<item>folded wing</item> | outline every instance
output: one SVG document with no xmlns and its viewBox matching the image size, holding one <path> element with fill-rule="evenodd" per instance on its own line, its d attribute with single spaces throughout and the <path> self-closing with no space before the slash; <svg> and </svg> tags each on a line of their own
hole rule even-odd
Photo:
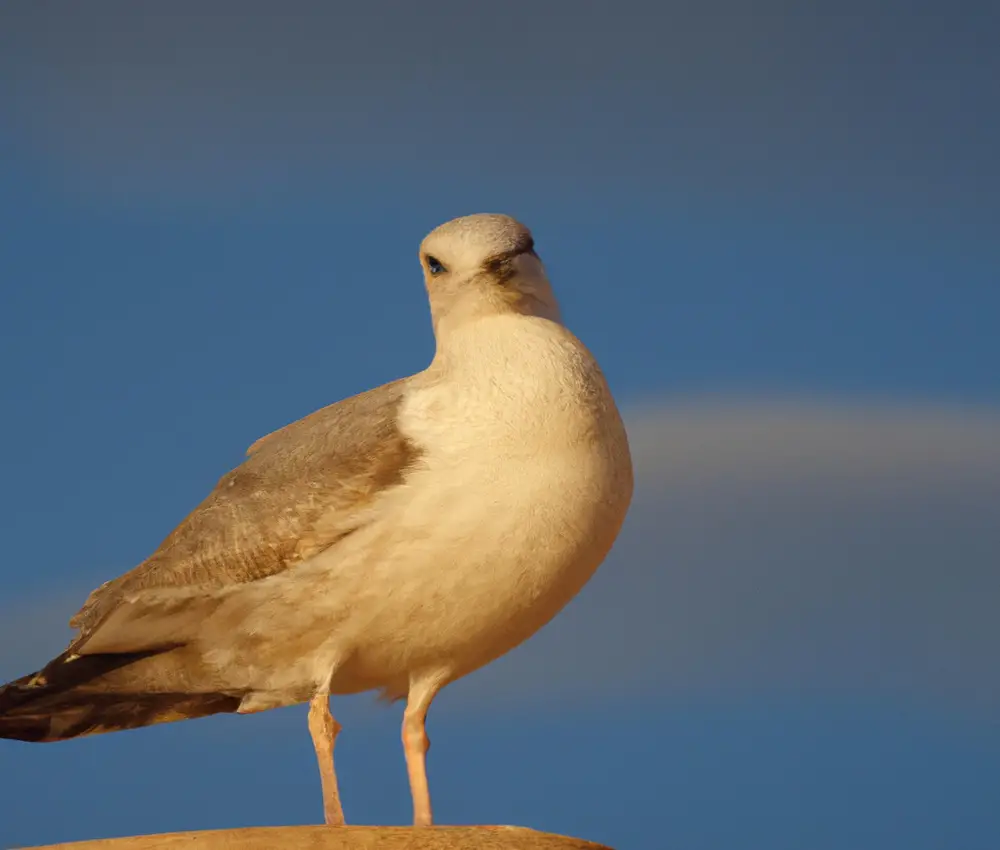
<svg viewBox="0 0 1000 850">
<path fill-rule="evenodd" d="M 326 407 L 261 439 L 252 445 L 244 463 L 224 476 L 207 498 L 171 533 L 148 559 L 131 571 L 97 588 L 69 624 L 80 630 L 69 651 L 86 653 L 88 644 L 116 609 L 144 596 L 154 599 L 196 599 L 198 594 L 275 575 L 331 546 L 363 522 L 364 508 L 382 491 L 401 482 L 405 470 L 416 460 L 418 453 L 396 428 L 396 414 L 407 384 L 404 378 Z M 133 651 L 150 647 L 118 647 L 115 651 Z"/>
</svg>

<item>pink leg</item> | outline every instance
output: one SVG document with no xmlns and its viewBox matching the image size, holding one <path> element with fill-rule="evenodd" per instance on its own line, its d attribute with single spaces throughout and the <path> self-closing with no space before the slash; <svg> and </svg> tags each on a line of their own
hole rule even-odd
<svg viewBox="0 0 1000 850">
<path fill-rule="evenodd" d="M 328 695 L 317 695 L 310 703 L 308 718 L 308 723 L 319 766 L 323 798 L 325 821 L 327 825 L 344 825 L 345 821 L 339 793 L 333 758 L 334 742 L 341 728 L 330 712 Z"/>
<path fill-rule="evenodd" d="M 432 826 L 433 820 L 429 788 L 426 771 L 426 754 L 430 746 L 430 742 L 426 732 L 426 715 L 431 702 L 440 688 L 440 683 L 436 680 L 411 683 L 402 726 L 402 737 L 414 810 L 414 826 Z"/>
</svg>

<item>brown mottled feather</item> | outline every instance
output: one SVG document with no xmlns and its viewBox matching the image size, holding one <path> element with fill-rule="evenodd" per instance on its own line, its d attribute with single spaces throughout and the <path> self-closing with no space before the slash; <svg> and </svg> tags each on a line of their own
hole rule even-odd
<svg viewBox="0 0 1000 850">
<path fill-rule="evenodd" d="M 242 695 L 218 690 L 190 690 L 193 683 L 183 668 L 182 649 L 152 652 L 75 656 L 63 653 L 37 672 L 0 687 L 0 737 L 31 742 L 50 742 L 235 711 L 239 708 Z"/>
<path fill-rule="evenodd" d="M 396 413 L 406 388 L 403 378 L 319 410 L 254 442 L 245 461 L 220 480 L 214 490 L 163 542 L 151 556 L 133 570 L 95 590 L 69 624 L 81 630 L 73 646 L 79 646 L 126 596 L 140 591 L 163 588 L 218 588 L 272 576 L 328 547 L 353 530 L 350 515 L 384 488 L 400 482 L 404 469 L 416 459 L 416 451 L 396 429 Z"/>
</svg>

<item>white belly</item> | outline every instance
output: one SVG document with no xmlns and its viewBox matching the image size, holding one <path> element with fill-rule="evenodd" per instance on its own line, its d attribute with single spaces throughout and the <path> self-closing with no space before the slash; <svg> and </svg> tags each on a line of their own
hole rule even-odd
<svg viewBox="0 0 1000 850">
<path fill-rule="evenodd" d="M 585 474 L 586 458 L 576 462 L 549 466 L 541 476 L 536 463 L 513 464 L 476 491 L 464 484 L 451 487 L 440 478 L 432 489 L 433 473 L 427 472 L 427 488 L 414 480 L 414 497 L 395 524 L 372 534 L 373 551 L 382 555 L 367 565 L 350 595 L 353 614 L 339 628 L 340 670 L 334 681 L 334 690 L 360 690 L 406 679 L 412 671 L 436 667 L 448 668 L 454 678 L 493 660 L 537 631 L 575 595 L 602 561 L 621 523 L 625 507 L 609 493 L 581 487 L 581 478 L 592 484 L 594 478 Z"/>
</svg>

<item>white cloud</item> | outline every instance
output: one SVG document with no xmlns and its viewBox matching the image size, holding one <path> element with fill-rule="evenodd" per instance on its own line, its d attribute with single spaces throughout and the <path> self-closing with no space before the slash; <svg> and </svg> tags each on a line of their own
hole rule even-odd
<svg viewBox="0 0 1000 850">
<path fill-rule="evenodd" d="M 710 692 L 827 691 L 885 694 L 972 707 L 1000 707 L 1000 670 L 995 659 L 1000 630 L 1000 413 L 990 410 L 879 406 L 871 403 L 718 399 L 678 399 L 633 410 L 628 418 L 638 481 L 635 503 L 616 550 L 578 599 L 544 631 L 524 646 L 454 688 L 454 703 L 510 694 L 552 698 L 645 689 L 695 695 Z M 89 588 L 75 596 L 15 605 L 0 621 L 0 674 L 24 673 L 62 647 L 68 635 L 65 622 Z"/>
</svg>

